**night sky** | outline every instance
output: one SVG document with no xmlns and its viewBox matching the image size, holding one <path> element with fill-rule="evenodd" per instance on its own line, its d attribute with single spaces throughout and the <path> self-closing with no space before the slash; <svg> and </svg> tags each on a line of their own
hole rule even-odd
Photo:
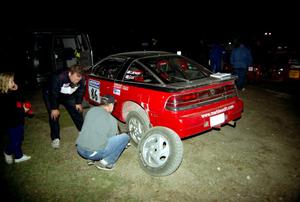
<svg viewBox="0 0 300 202">
<path fill-rule="evenodd" d="M 130 1 L 122 2 L 114 1 L 109 3 L 99 2 L 54 1 L 40 1 L 33 3 L 29 2 L 11 5 L 7 5 L 2 8 L 8 12 L 1 14 L 2 22 L 2 26 L 10 31 L 42 29 L 57 29 L 78 28 L 115 37 L 115 35 L 127 35 L 133 32 L 137 32 L 141 35 L 153 34 L 161 36 L 167 36 L 177 38 L 193 37 L 202 36 L 221 37 L 233 34 L 254 35 L 268 31 L 274 32 L 281 37 L 295 36 L 297 31 L 298 19 L 296 6 L 289 3 L 271 4 L 264 4 L 253 1 L 244 1 L 236 4 L 228 2 L 224 3 L 213 2 L 197 3 L 184 2 L 164 1 L 165 3 L 158 1 L 128 2 Z"/>
<path fill-rule="evenodd" d="M 51 31 L 77 29 L 91 33 L 97 44 L 98 47 L 102 45 L 105 49 L 110 44 L 117 47 L 122 47 L 119 51 L 138 49 L 142 42 L 149 41 L 153 38 L 157 40 L 160 47 L 170 50 L 181 48 L 187 48 L 195 51 L 201 44 L 203 40 L 208 43 L 218 40 L 231 40 L 234 38 L 241 38 L 249 41 L 258 38 L 264 37 L 264 32 L 272 32 L 272 42 L 285 45 L 299 46 L 299 41 L 300 35 L 297 27 L 299 18 L 296 10 L 297 6 L 286 3 L 274 4 L 263 4 L 253 1 L 243 1 L 236 5 L 233 4 L 213 2 L 209 3 L 197 3 L 168 1 L 163 3 L 158 1 L 128 2 L 119 2 L 117 1 L 108 3 L 98 2 L 57 1 L 41 1 L 33 3 L 21 3 L 17 5 L 6 5 L 7 14 L 2 13 L 2 35 L 13 40 L 25 32 L 38 31 Z M 10 43 L 10 40 L 3 41 Z"/>
</svg>

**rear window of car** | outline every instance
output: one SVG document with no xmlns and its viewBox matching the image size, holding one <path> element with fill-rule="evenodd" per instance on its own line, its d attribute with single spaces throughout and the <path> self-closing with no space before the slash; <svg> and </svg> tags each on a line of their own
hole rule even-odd
<svg viewBox="0 0 300 202">
<path fill-rule="evenodd" d="M 167 83 L 186 82 L 190 81 L 204 78 L 208 77 L 211 73 L 208 69 L 201 65 L 195 62 L 184 57 L 178 56 L 162 56 L 160 57 L 151 57 L 139 59 L 139 62 L 143 64 L 156 74 L 161 79 L 165 82 Z"/>
<path fill-rule="evenodd" d="M 140 64 L 135 61 L 129 65 L 129 66 L 124 76 L 123 80 L 126 81 L 142 83 L 154 84 L 158 84 L 160 83 L 155 77 L 152 72 L 151 72 L 146 69 Z"/>
<path fill-rule="evenodd" d="M 120 71 L 123 65 L 124 61 L 125 60 L 115 59 L 107 59 L 103 61 L 102 61 L 95 65 L 95 66 L 92 71 L 92 74 L 96 76 L 102 77 L 108 79 L 116 79 L 117 76 L 119 71 Z"/>
</svg>

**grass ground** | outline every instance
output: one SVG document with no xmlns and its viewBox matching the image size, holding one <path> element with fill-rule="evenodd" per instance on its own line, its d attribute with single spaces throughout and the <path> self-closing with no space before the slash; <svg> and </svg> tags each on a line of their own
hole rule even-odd
<svg viewBox="0 0 300 202">
<path fill-rule="evenodd" d="M 112 177 L 112 173 L 104 172 L 100 172 L 94 167 L 87 166 L 86 161 L 77 154 L 75 146 L 75 141 L 78 133 L 72 122 L 64 110 L 62 110 L 61 129 L 61 146 L 58 150 L 54 150 L 50 145 L 49 129 L 48 129 L 46 113 L 38 114 L 33 118 L 27 120 L 25 139 L 23 143 L 23 153 L 33 156 L 31 160 L 18 164 L 6 165 L 1 160 L 1 170 L 4 180 L 3 186 L 6 186 L 7 194 L 14 199 L 24 201 L 97 201 L 100 199 L 111 198 L 110 194 L 113 187 L 120 186 L 125 182 L 120 178 L 117 180 Z M 6 137 L 2 142 L 7 142 Z"/>
<path fill-rule="evenodd" d="M 76 151 L 75 144 L 78 132 L 74 126 L 72 121 L 66 111 L 62 107 L 60 120 L 61 134 L 61 146 L 58 150 L 54 150 L 51 145 L 48 121 L 48 116 L 42 104 L 37 102 L 34 104 L 36 115 L 32 118 L 26 118 L 25 131 L 25 136 L 22 148 L 24 153 L 33 157 L 29 161 L 18 164 L 6 165 L 2 156 L 0 166 L 2 175 L 1 180 L 1 192 L 11 199 L 19 201 L 99 201 L 99 199 L 111 198 L 109 195 L 112 187 L 121 186 L 123 182 L 121 178 L 113 181 L 111 173 L 101 172 L 94 167 L 87 166 L 86 161 L 79 156 Z M 4 147 L 7 141 L 7 137 L 1 134 L 1 148 Z"/>
<path fill-rule="evenodd" d="M 57 150 L 52 149 L 50 143 L 49 128 L 46 111 L 39 92 L 34 92 L 28 96 L 32 101 L 36 116 L 27 120 L 23 149 L 24 153 L 32 156 L 31 160 L 18 164 L 6 165 L 1 154 L 0 159 L 1 185 L 0 190 L 1 196 L 9 197 L 11 201 L 133 201 L 288 201 L 299 201 L 300 185 L 299 108 L 289 95 L 250 86 L 240 95 L 246 106 L 242 117 L 238 122 L 236 127 L 225 126 L 219 131 L 214 130 L 183 140 L 184 150 L 184 159 L 178 170 L 170 176 L 162 177 L 153 177 L 145 173 L 139 166 L 137 158 L 137 149 L 132 146 L 123 153 L 114 170 L 108 171 L 99 170 L 93 166 L 87 166 L 86 161 L 77 154 L 75 147 L 75 143 L 78 133 L 66 112 L 62 109 L 61 124 L 61 147 Z M 5 144 L 6 138 L 1 133 L 1 149 Z"/>
</svg>

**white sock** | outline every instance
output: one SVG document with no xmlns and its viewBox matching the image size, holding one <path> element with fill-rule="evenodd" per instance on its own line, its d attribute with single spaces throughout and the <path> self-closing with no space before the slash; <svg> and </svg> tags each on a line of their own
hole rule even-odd
<svg viewBox="0 0 300 202">
<path fill-rule="evenodd" d="M 101 164 L 106 165 L 104 166 L 108 165 L 107 160 L 106 162 L 103 158 L 101 161 L 100 159 Z"/>
</svg>

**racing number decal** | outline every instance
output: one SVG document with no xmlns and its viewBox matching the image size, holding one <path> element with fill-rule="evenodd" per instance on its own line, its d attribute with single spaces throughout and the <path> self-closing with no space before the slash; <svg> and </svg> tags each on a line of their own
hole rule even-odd
<svg viewBox="0 0 300 202">
<path fill-rule="evenodd" d="M 98 90 L 93 88 L 91 88 L 90 93 L 90 97 L 92 100 L 97 101 L 98 99 L 98 95 L 97 94 Z"/>
<path fill-rule="evenodd" d="M 98 103 L 100 103 L 100 82 L 95 80 L 89 80 L 88 86 L 89 96 L 90 99 Z"/>
</svg>

